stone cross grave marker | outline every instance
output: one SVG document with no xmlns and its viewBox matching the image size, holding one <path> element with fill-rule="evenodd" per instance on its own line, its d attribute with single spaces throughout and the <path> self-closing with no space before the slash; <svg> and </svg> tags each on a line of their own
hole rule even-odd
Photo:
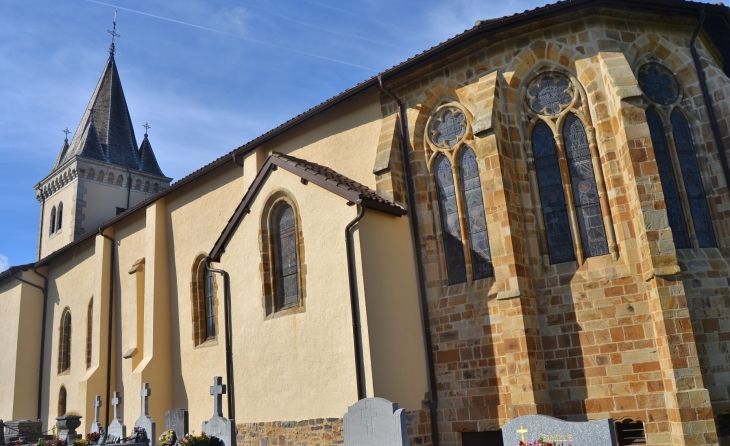
<svg viewBox="0 0 730 446">
<path fill-rule="evenodd" d="M 118 413 L 118 407 L 122 400 L 119 396 L 118 392 L 115 391 L 112 398 L 111 402 L 113 406 L 114 410 L 114 417 L 107 429 L 108 437 L 108 441 L 113 441 L 115 442 L 123 438 L 126 438 L 126 427 L 123 423 L 121 418 L 119 418 Z"/>
<path fill-rule="evenodd" d="M 398 409 L 398 405 L 382 398 L 367 398 L 359 401 L 348 408 L 348 412 L 343 416 L 344 441 L 346 446 L 362 446 L 367 445 L 390 446 L 408 446 L 408 437 L 406 429 L 406 417 L 404 409 Z"/>
<path fill-rule="evenodd" d="M 520 441 L 533 442 L 542 438 L 547 442 L 581 445 L 600 446 L 617 446 L 613 419 L 585 422 L 570 422 L 543 415 L 528 415 L 513 419 L 504 425 L 502 433 L 505 446 L 511 444 L 518 445 Z"/>
<path fill-rule="evenodd" d="M 235 421 L 226 418 L 222 416 L 222 395 L 226 393 L 226 385 L 222 384 L 222 378 L 218 376 L 214 378 L 214 385 L 210 387 L 210 394 L 214 396 L 214 410 L 213 416 L 209 421 L 203 422 L 202 429 L 205 434 L 212 437 L 216 437 L 219 441 L 218 446 L 235 446 Z"/>
<path fill-rule="evenodd" d="M 184 409 L 171 409 L 166 412 L 165 417 L 165 430 L 174 430 L 178 441 L 182 439 L 189 431 L 189 418 L 188 411 Z"/>
<path fill-rule="evenodd" d="M 142 404 L 142 412 L 139 418 L 136 420 L 135 425 L 145 429 L 150 445 L 154 445 L 157 439 L 156 432 L 156 423 L 149 415 L 149 406 L 148 399 L 151 394 L 151 390 L 148 383 L 144 383 L 140 393 Z"/>
<path fill-rule="evenodd" d="M 102 402 L 100 395 L 97 395 L 93 404 L 95 417 L 92 423 L 90 428 L 89 433 L 100 433 L 104 431 L 103 427 L 99 420 L 100 414 L 100 410 Z"/>
</svg>

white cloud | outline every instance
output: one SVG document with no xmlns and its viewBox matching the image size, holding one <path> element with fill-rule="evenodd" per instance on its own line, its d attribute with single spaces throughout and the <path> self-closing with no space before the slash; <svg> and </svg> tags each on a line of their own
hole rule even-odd
<svg viewBox="0 0 730 446">
<path fill-rule="evenodd" d="M 0 272 L 7 270 L 10 266 L 8 257 L 2 254 L 0 254 Z"/>
</svg>

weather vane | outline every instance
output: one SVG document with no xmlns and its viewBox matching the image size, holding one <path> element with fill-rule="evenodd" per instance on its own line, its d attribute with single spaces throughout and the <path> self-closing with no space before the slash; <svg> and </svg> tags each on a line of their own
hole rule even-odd
<svg viewBox="0 0 730 446">
<path fill-rule="evenodd" d="M 113 25 L 113 29 L 112 30 L 108 30 L 106 31 L 112 35 L 112 41 L 109 50 L 112 57 L 115 53 L 115 49 L 114 38 L 117 37 L 121 37 L 121 35 L 117 34 L 116 31 L 116 17 L 117 11 L 115 10 Z"/>
<path fill-rule="evenodd" d="M 145 132 L 145 136 L 148 136 L 148 130 L 152 127 L 147 124 L 149 123 L 146 123 L 142 126 L 144 127 L 146 131 Z"/>
<path fill-rule="evenodd" d="M 66 137 L 66 141 L 68 138 L 68 134 L 72 133 L 68 130 L 67 126 L 62 132 L 65 133 Z"/>
</svg>

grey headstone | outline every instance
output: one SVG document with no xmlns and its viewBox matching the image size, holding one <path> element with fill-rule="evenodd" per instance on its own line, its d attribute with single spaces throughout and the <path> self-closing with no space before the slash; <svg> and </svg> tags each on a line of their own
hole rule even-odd
<svg viewBox="0 0 730 446">
<path fill-rule="evenodd" d="M 367 398 L 359 401 L 348 408 L 348 412 L 343 416 L 344 441 L 346 446 L 376 445 L 381 446 L 408 446 L 408 437 L 406 427 L 406 415 L 404 409 L 398 409 L 398 405 L 382 398 Z"/>
<path fill-rule="evenodd" d="M 126 438 L 126 427 L 123 423 L 122 419 L 118 415 L 118 405 L 122 402 L 122 398 L 118 396 L 118 392 L 114 392 L 113 397 L 111 401 L 114 409 L 114 418 L 108 427 L 107 430 L 108 437 L 107 440 L 108 443 L 118 443 L 122 438 Z"/>
<path fill-rule="evenodd" d="M 167 411 L 165 415 L 165 430 L 174 430 L 176 435 L 179 440 L 183 438 L 189 431 L 189 418 L 188 411 L 184 409 L 173 409 Z"/>
<path fill-rule="evenodd" d="M 210 394 L 214 396 L 214 409 L 213 417 L 208 421 L 202 423 L 202 431 L 207 435 L 211 437 L 216 437 L 219 441 L 218 446 L 235 446 L 235 421 L 226 418 L 222 416 L 222 395 L 226 393 L 226 387 L 222 382 L 222 377 L 214 377 L 214 385 L 210 387 Z"/>
<path fill-rule="evenodd" d="M 585 422 L 570 422 L 543 415 L 529 415 L 516 418 L 505 424 L 502 429 L 504 444 L 517 444 L 524 439 L 525 442 L 538 440 L 542 437 L 545 441 L 569 443 L 584 446 L 617 446 L 613 419 Z"/>
<path fill-rule="evenodd" d="M 26 442 L 31 443 L 36 442 L 42 435 L 42 421 L 20 420 L 11 420 L 4 422 L 5 437 L 5 441 L 9 443 L 14 443 L 21 438 L 25 439 Z"/>
<path fill-rule="evenodd" d="M 104 430 L 102 425 L 99 420 L 100 414 L 100 410 L 102 402 L 100 395 L 96 395 L 94 403 L 94 411 L 95 417 L 90 427 L 89 433 L 100 433 Z M 101 444 L 103 443 L 98 443 Z"/>
<path fill-rule="evenodd" d="M 148 403 L 148 399 L 151 394 L 151 390 L 148 383 L 144 383 L 140 393 L 142 401 L 142 412 L 140 417 L 136 420 L 135 425 L 145 429 L 150 445 L 155 445 L 157 440 L 156 429 L 156 422 L 149 416 Z"/>
</svg>

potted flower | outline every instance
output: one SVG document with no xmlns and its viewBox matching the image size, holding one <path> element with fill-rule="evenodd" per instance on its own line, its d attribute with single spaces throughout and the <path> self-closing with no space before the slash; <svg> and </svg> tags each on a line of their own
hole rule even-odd
<svg viewBox="0 0 730 446">
<path fill-rule="evenodd" d="M 86 434 L 85 440 L 85 444 L 98 444 L 98 442 L 101 436 L 101 434 L 97 432 L 94 432 Z"/>
<path fill-rule="evenodd" d="M 135 426 L 129 438 L 130 442 L 137 443 L 145 443 L 149 442 L 146 430 L 142 427 L 138 426 Z"/>
<path fill-rule="evenodd" d="M 172 429 L 170 429 L 165 431 L 159 436 L 158 441 L 159 446 L 174 446 L 177 441 L 177 437 L 175 431 Z"/>
</svg>

